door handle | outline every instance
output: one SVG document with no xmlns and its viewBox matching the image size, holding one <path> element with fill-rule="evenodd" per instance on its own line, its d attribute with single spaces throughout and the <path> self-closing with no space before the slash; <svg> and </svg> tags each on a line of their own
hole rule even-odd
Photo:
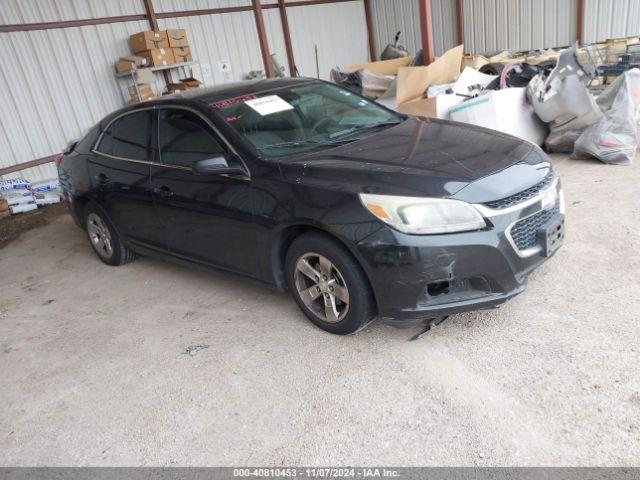
<svg viewBox="0 0 640 480">
<path fill-rule="evenodd" d="M 164 198 L 168 198 L 173 196 L 173 192 L 166 186 L 160 186 L 162 187 L 157 187 L 153 188 L 153 192 L 158 195 Z"/>
<path fill-rule="evenodd" d="M 109 182 L 108 176 L 103 173 L 100 173 L 94 177 L 98 182 L 99 184 L 103 185 Z"/>
</svg>

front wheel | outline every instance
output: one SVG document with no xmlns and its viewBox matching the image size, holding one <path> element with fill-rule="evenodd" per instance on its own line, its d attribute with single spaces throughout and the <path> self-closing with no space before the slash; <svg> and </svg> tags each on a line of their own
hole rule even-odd
<svg viewBox="0 0 640 480">
<path fill-rule="evenodd" d="M 337 334 L 348 334 L 356 332 L 361 329 L 374 319 L 376 313 L 373 295 L 366 277 L 360 266 L 347 249 L 338 242 L 327 235 L 313 233 L 303 235 L 294 241 L 287 251 L 286 262 L 286 269 L 288 284 L 294 298 L 305 315 L 315 324 L 326 331 Z"/>
</svg>

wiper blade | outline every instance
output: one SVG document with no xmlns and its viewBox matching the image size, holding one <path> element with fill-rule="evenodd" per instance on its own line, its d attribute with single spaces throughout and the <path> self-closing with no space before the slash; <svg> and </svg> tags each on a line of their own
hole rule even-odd
<svg viewBox="0 0 640 480">
<path fill-rule="evenodd" d="M 331 138 L 344 136 L 359 131 L 377 128 L 392 125 L 396 125 L 402 122 L 402 120 L 390 120 L 392 121 L 378 122 L 380 123 L 358 125 L 342 131 L 333 133 L 329 137 Z"/>
<path fill-rule="evenodd" d="M 313 140 L 311 139 L 295 141 L 284 142 L 258 147 L 257 150 L 261 150 L 275 148 L 284 148 L 300 146 L 306 145 L 329 146 L 352 141 L 358 140 L 358 138 L 351 138 L 349 139 L 321 140 Z"/>
<path fill-rule="evenodd" d="M 258 150 L 262 150 L 272 148 L 283 148 L 299 146 L 306 145 L 310 145 L 321 144 L 323 143 L 316 140 L 307 139 L 307 140 L 290 141 L 273 144 L 261 146 L 262 147 L 257 147 Z"/>
</svg>

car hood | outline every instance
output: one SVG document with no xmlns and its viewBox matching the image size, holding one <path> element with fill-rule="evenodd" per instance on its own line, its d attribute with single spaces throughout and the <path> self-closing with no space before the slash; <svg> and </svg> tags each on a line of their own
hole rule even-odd
<svg viewBox="0 0 640 480">
<path fill-rule="evenodd" d="M 536 145 L 502 133 L 471 125 L 435 119 L 425 120 L 410 118 L 396 125 L 362 139 L 334 148 L 294 158 L 289 157 L 279 160 L 281 171 L 286 180 L 305 185 L 355 193 L 360 192 L 394 195 L 458 198 L 473 203 L 500 199 L 523 190 L 542 180 L 550 168 L 548 157 Z"/>
</svg>

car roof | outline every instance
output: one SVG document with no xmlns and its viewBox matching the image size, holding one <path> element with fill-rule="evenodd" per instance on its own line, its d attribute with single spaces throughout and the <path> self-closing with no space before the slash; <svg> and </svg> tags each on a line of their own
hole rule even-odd
<svg viewBox="0 0 640 480">
<path fill-rule="evenodd" d="M 200 101 L 209 104 L 228 99 L 249 95 L 254 95 L 277 89 L 315 83 L 323 83 L 322 81 L 312 78 L 299 77 L 291 78 L 282 78 L 251 80 L 218 85 L 202 88 L 196 88 L 173 94 L 165 95 L 156 99 L 124 107 L 110 114 L 101 120 L 100 125 L 102 130 L 114 118 L 127 112 L 165 104 L 181 104 L 181 101 Z"/>
<path fill-rule="evenodd" d="M 290 87 L 312 83 L 322 83 L 318 80 L 309 78 L 297 77 L 299 78 L 284 78 L 253 80 L 243 81 L 201 88 L 192 89 L 163 96 L 157 101 L 170 100 L 177 100 L 182 99 L 203 101 L 207 103 L 212 103 L 241 96 L 258 94 L 275 89 Z"/>
</svg>

